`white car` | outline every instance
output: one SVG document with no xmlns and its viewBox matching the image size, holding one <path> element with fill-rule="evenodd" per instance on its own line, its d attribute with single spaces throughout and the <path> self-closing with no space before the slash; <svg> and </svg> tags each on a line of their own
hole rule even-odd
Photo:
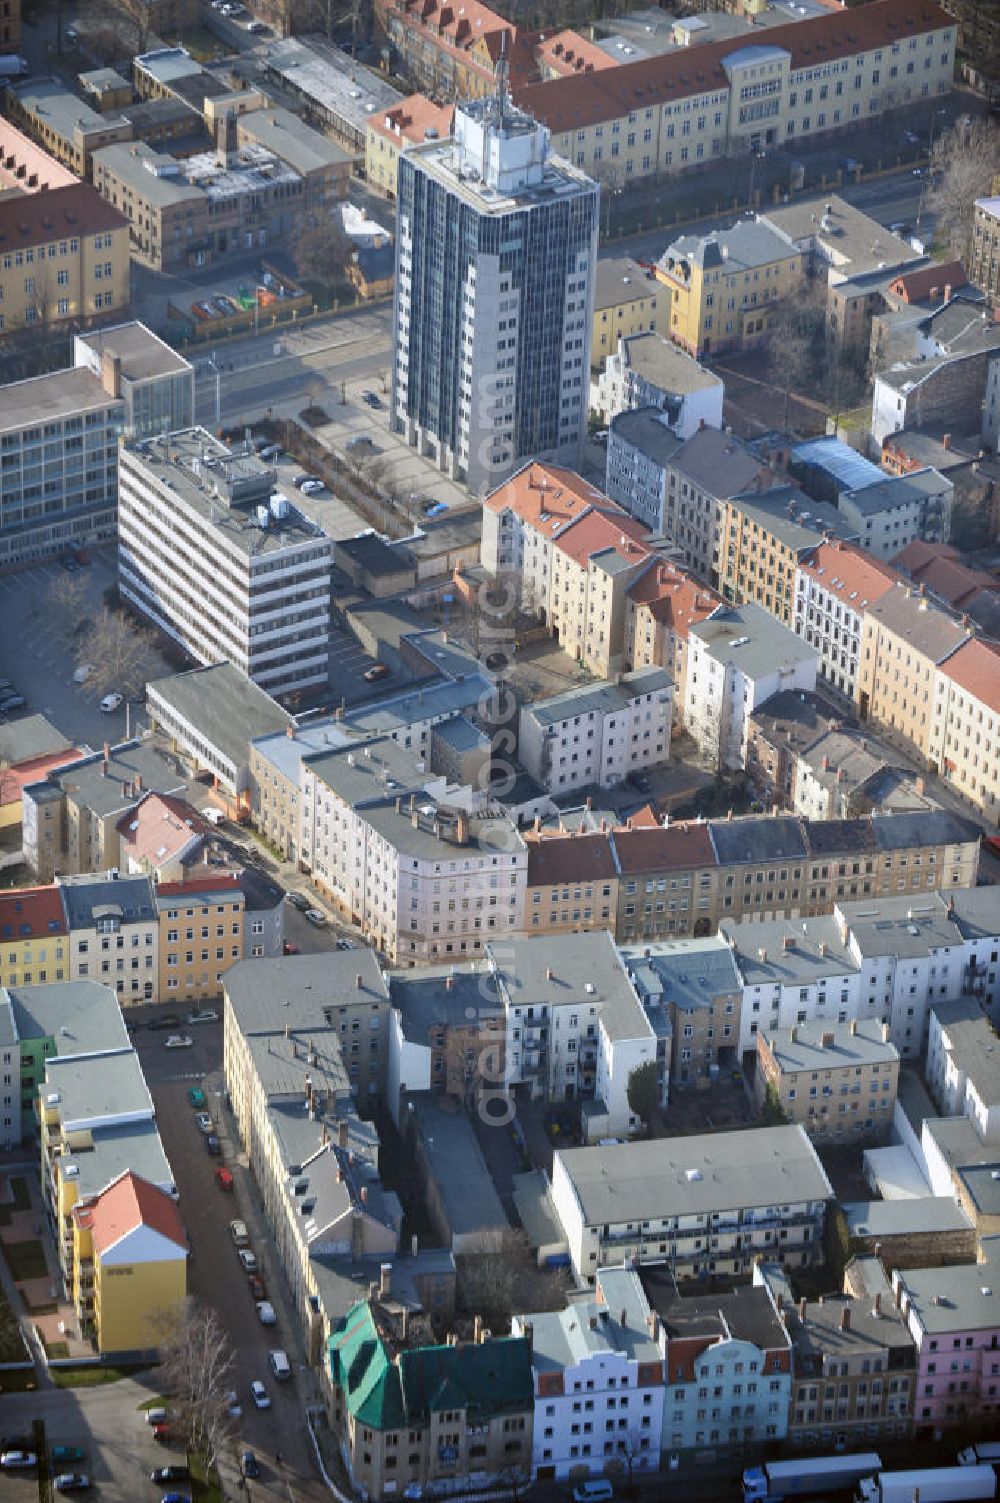
<svg viewBox="0 0 1000 1503">
<path fill-rule="evenodd" d="M 34 1452 L 14 1450 L 0 1454 L 0 1467 L 6 1470 L 26 1470 L 35 1468 L 37 1464 L 37 1458 Z"/>
<path fill-rule="evenodd" d="M 244 1271 L 248 1274 L 258 1272 L 258 1262 L 253 1251 L 247 1248 L 242 1248 L 238 1250 L 238 1256 Z"/>
<path fill-rule="evenodd" d="M 325 488 L 324 483 L 318 480 L 308 480 L 302 484 L 301 489 L 304 495 L 313 495 L 321 493 Z"/>
<path fill-rule="evenodd" d="M 80 684 L 86 683 L 94 670 L 93 664 L 84 664 L 77 668 L 73 674 L 73 683 Z"/>
<path fill-rule="evenodd" d="M 193 1047 L 193 1040 L 190 1036 L 173 1034 L 165 1040 L 164 1047 L 170 1049 Z"/>
<path fill-rule="evenodd" d="M 277 1321 L 276 1313 L 274 1309 L 273 1304 L 268 1301 L 262 1301 L 257 1304 L 257 1312 L 261 1324 L 268 1326 L 275 1325 Z"/>
<path fill-rule="evenodd" d="M 99 708 L 102 713 L 112 713 L 120 708 L 124 700 L 124 695 L 116 690 L 104 696 L 100 701 Z"/>
<path fill-rule="evenodd" d="M 212 1134 L 214 1129 L 214 1124 L 211 1115 L 206 1112 L 199 1112 L 196 1116 L 195 1121 L 200 1131 L 205 1134 Z"/>
<path fill-rule="evenodd" d="M 229 1418 L 238 1419 L 242 1417 L 242 1409 L 237 1391 L 229 1391 L 226 1396 L 226 1401 Z"/>
<path fill-rule="evenodd" d="M 253 1401 L 255 1405 L 258 1409 L 266 1409 L 271 1407 L 271 1401 L 264 1383 L 259 1380 L 253 1380 L 250 1384 L 250 1390 Z"/>
<path fill-rule="evenodd" d="M 327 921 L 325 916 L 320 910 L 313 908 L 309 908 L 304 911 L 304 917 L 308 922 L 317 927 L 324 927 Z"/>
<path fill-rule="evenodd" d="M 188 1025 L 194 1025 L 204 1023 L 210 1023 L 218 1020 L 218 1016 L 217 1012 L 211 1009 L 205 1009 L 200 1011 L 190 1013 L 185 1020 Z"/>
</svg>

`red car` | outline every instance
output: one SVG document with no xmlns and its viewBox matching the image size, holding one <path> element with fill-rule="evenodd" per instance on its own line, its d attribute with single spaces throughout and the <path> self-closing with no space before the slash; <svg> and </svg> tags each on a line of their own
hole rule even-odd
<svg viewBox="0 0 1000 1503">
<path fill-rule="evenodd" d="M 285 941 L 283 945 L 283 954 L 287 956 L 291 956 L 300 954 L 300 947 L 292 941 Z"/>
<path fill-rule="evenodd" d="M 256 1301 L 264 1301 L 267 1297 L 266 1285 L 262 1277 L 257 1274 L 248 1275 L 248 1285 L 252 1298 Z"/>
<path fill-rule="evenodd" d="M 159 1443 L 164 1444 L 169 1443 L 171 1436 L 171 1432 L 169 1424 L 163 1423 L 152 1426 L 153 1439 Z"/>
<path fill-rule="evenodd" d="M 215 1172 L 215 1179 L 217 1184 L 222 1191 L 230 1193 L 234 1190 L 234 1180 L 231 1171 L 225 1168 L 218 1168 Z"/>
</svg>

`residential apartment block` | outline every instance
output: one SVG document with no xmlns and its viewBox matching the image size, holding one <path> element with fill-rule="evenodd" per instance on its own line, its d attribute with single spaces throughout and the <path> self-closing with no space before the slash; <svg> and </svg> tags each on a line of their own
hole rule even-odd
<svg viewBox="0 0 1000 1503">
<path fill-rule="evenodd" d="M 483 504 L 482 565 L 488 574 L 517 582 L 521 605 L 547 623 L 549 617 L 553 539 L 567 526 L 594 507 L 608 507 L 608 500 L 604 493 L 570 469 L 535 462 L 525 466 L 488 496 Z"/>
<path fill-rule="evenodd" d="M 155 903 L 158 920 L 158 995 L 161 1000 L 195 1005 L 221 997 L 225 971 L 244 958 L 246 897 L 236 872 L 225 877 L 193 876 L 184 880 L 159 882 L 155 889 Z"/>
<path fill-rule="evenodd" d="M 690 628 L 685 707 L 686 725 L 704 755 L 721 768 L 740 768 L 746 765 L 749 717 L 757 707 L 782 690 L 810 691 L 815 687 L 817 659 L 815 650 L 760 605 L 753 603 L 724 607 Z"/>
<path fill-rule="evenodd" d="M 228 658 L 272 695 L 326 681 L 330 607 L 331 541 L 275 490 L 275 471 L 250 454 L 235 454 L 201 428 L 192 428 L 121 450 L 119 468 L 119 579 L 122 596 L 203 664 Z"/>
<path fill-rule="evenodd" d="M 995 298 L 1000 291 L 1000 200 L 996 196 L 976 199 L 975 205 L 972 246 L 968 274 L 973 283 Z"/>
<path fill-rule="evenodd" d="M 944 1117 L 962 1116 L 970 1119 L 983 1142 L 1000 1142 L 1000 1096 L 997 1091 L 998 1077 L 995 1055 L 998 1036 L 986 1010 L 993 1001 L 987 978 L 993 962 L 984 956 L 970 976 L 969 994 L 938 1003 L 931 1007 L 925 1067 L 927 1084 Z"/>
<path fill-rule="evenodd" d="M 885 1140 L 890 1133 L 898 1083 L 899 1052 L 889 1039 L 889 1023 L 853 1019 L 828 1026 L 825 1022 L 808 1021 L 794 1024 L 786 1032 L 759 1028 L 757 1035 L 756 1105 L 762 1109 L 767 1099 L 774 1098 L 788 1121 L 800 1123 L 811 1138 L 821 1142 L 876 1142 Z"/>
<path fill-rule="evenodd" d="M 972 637 L 939 664 L 933 691 L 932 726 L 928 758 L 939 771 L 942 779 L 968 802 L 991 828 L 1000 823 L 1000 702 L 1000 652 L 994 643 Z"/>
<path fill-rule="evenodd" d="M 682 47 L 589 75 L 526 85 L 515 91 L 518 104 L 544 121 L 552 132 L 554 147 L 585 171 L 594 172 L 615 166 L 625 182 L 695 168 L 704 161 L 797 144 L 847 125 L 877 121 L 883 114 L 947 93 L 952 87 L 957 26 L 940 7 L 925 4 L 919 12 L 898 0 L 880 0 L 866 11 L 863 26 L 846 13 L 829 13 L 766 29 L 764 41 L 748 47 L 743 36 L 700 44 L 696 53 Z"/>
<path fill-rule="evenodd" d="M 718 560 L 710 576 L 727 600 L 739 603 L 755 601 L 785 624 L 794 627 L 797 570 L 802 560 L 813 551 L 820 536 L 849 536 L 851 528 L 834 506 L 807 498 L 793 486 L 774 486 L 766 492 L 722 500 L 719 505 Z"/>
<path fill-rule="evenodd" d="M 580 832 L 571 840 L 540 831 L 524 833 L 528 853 L 525 914 L 528 933 L 580 932 L 595 929 L 616 929 L 618 902 L 618 871 L 614 851 L 605 833 Z"/>
<path fill-rule="evenodd" d="M 746 219 L 738 221 L 730 231 L 714 231 L 705 236 L 685 235 L 670 244 L 656 265 L 656 276 L 669 292 L 669 331 L 671 338 L 694 356 L 753 348 L 767 337 L 773 305 L 797 292 L 803 277 L 802 253 L 792 241 L 763 224 Z"/>
<path fill-rule="evenodd" d="M 518 737 L 518 758 L 530 775 L 553 793 L 589 786 L 611 787 L 636 773 L 668 761 L 672 718 L 672 682 L 663 668 L 641 668 L 603 684 L 572 690 L 521 707 Z"/>
<path fill-rule="evenodd" d="M 683 439 L 690 438 L 702 425 L 720 429 L 723 425 L 724 382 L 718 375 L 706 369 L 662 334 L 654 331 L 619 338 L 607 356 L 604 369 L 591 383 L 591 407 L 606 424 L 625 410 L 652 407 L 666 414 L 671 430 Z"/>
<path fill-rule="evenodd" d="M 33 886 L 13 889 L 0 894 L 0 987 L 27 986 L 67 981 L 69 977 L 68 929 L 60 891 L 55 886 Z"/>
<path fill-rule="evenodd" d="M 702 1273 L 735 1276 L 750 1274 L 757 1253 L 772 1254 L 788 1267 L 809 1267 L 821 1261 L 823 1222 L 834 1193 L 814 1149 L 800 1125 L 614 1145 L 557 1150 L 553 1158 L 551 1198 L 566 1237 L 571 1263 L 577 1278 L 592 1283 L 599 1267 L 627 1256 L 645 1260 L 663 1256 L 680 1280 L 697 1279 Z"/>
<path fill-rule="evenodd" d="M 384 111 L 375 111 L 370 118 L 365 145 L 365 175 L 367 184 L 390 199 L 396 199 L 399 156 L 403 150 L 426 139 L 445 138 L 453 132 L 454 106 L 439 104 L 425 95 L 417 93 Z"/>
<path fill-rule="evenodd" d="M 88 873 L 57 878 L 66 916 L 71 980 L 98 979 L 102 984 L 114 987 L 122 1005 L 156 1001 L 157 997 L 159 928 L 152 880 L 147 877 L 122 877 L 113 869 L 102 879 Z"/>
<path fill-rule="evenodd" d="M 672 710 L 674 727 L 678 728 L 684 722 L 690 626 L 712 615 L 722 604 L 721 598 L 691 574 L 672 561 L 654 557 L 629 587 L 626 596 L 624 638 L 624 663 L 627 669 L 635 670 L 656 666 L 664 668 L 673 680 Z"/>
<path fill-rule="evenodd" d="M 425 141 L 404 152 L 399 163 L 392 422 L 406 440 L 482 497 L 530 457 L 574 458 L 585 433 L 597 249 L 598 187 L 583 172 L 550 154 L 548 129 L 508 103 L 502 79 L 496 97 L 457 106 L 452 137 Z M 442 260 L 435 251 L 438 223 L 470 247 L 457 262 Z M 518 254 L 509 263 L 498 254 L 500 222 Z"/>
<path fill-rule="evenodd" d="M 930 467 L 910 471 L 906 475 L 889 476 L 859 488 L 843 492 L 837 504 L 852 535 L 856 535 L 862 547 L 878 558 L 890 560 L 913 541 L 946 542 L 950 534 L 954 487 L 951 481 Z"/>
<path fill-rule="evenodd" d="M 621 668 L 628 589 L 651 558 L 646 542 L 646 529 L 634 519 L 607 506 L 591 509 L 557 534 L 552 545 L 548 622 L 564 651 L 598 677 L 607 678 Z"/>
<path fill-rule="evenodd" d="M 408 75 L 430 94 L 445 99 L 477 98 L 494 93 L 496 64 L 502 49 L 509 65 L 518 73 L 521 59 L 516 28 L 477 0 L 457 11 L 436 1 L 429 6 L 416 6 L 412 0 L 379 0 L 377 11 L 381 25 L 403 61 Z"/>
<path fill-rule="evenodd" d="M 622 957 L 645 1007 L 663 1012 L 670 1026 L 671 1046 L 670 1085 L 707 1091 L 740 1064 L 739 1045 L 742 987 L 730 946 L 718 935 L 683 941 L 661 941 L 647 945 L 622 947 Z"/>
<path fill-rule="evenodd" d="M 32 328 L 45 332 L 71 318 L 85 326 L 102 322 L 111 311 L 118 315 L 130 305 L 127 221 L 89 185 L 80 183 L 73 186 L 55 187 L 45 193 L 11 193 L 0 200 L 0 333 L 5 335 Z"/>
<path fill-rule="evenodd" d="M 74 337 L 74 366 L 0 388 L 0 564 L 13 565 L 113 538 L 117 527 L 118 443 L 120 436 L 142 437 L 161 430 L 163 424 L 189 423 L 193 417 L 194 375 L 191 365 L 140 323 L 128 323 Z"/>
<path fill-rule="evenodd" d="M 926 595 L 900 582 L 866 610 L 855 691 L 860 717 L 880 727 L 886 734 L 911 746 L 929 764 L 942 741 L 942 720 L 935 720 L 938 675 L 941 666 L 971 638 L 973 629 L 937 607 Z"/>
<path fill-rule="evenodd" d="M 818 651 L 818 676 L 833 690 L 852 700 L 855 696 L 866 610 L 889 592 L 898 579 L 896 571 L 860 547 L 838 538 L 819 543 L 796 566 L 792 628 Z"/>
<path fill-rule="evenodd" d="M 604 258 L 598 264 L 595 280 L 594 311 L 591 345 L 591 365 L 598 368 L 618 349 L 620 340 L 640 333 L 666 331 L 668 322 L 669 298 L 648 271 L 627 256 L 612 259 Z"/>
</svg>

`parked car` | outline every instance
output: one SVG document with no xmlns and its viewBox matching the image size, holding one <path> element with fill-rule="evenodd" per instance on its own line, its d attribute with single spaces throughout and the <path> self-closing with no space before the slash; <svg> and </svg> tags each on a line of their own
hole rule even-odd
<svg viewBox="0 0 1000 1503">
<path fill-rule="evenodd" d="M 72 554 L 68 554 L 60 557 L 59 562 L 61 567 L 68 572 L 77 572 L 80 567 L 79 560 Z"/>
<path fill-rule="evenodd" d="M 211 1115 L 207 1112 L 203 1111 L 198 1113 L 195 1119 L 197 1125 L 202 1133 L 207 1134 L 211 1134 L 214 1129 L 214 1123 Z"/>
<path fill-rule="evenodd" d="M 311 903 L 308 897 L 297 892 L 288 891 L 285 895 L 285 899 L 290 905 L 303 912 L 311 908 Z"/>
<path fill-rule="evenodd" d="M 152 1426 L 152 1434 L 155 1441 L 160 1444 L 169 1444 L 172 1436 L 171 1428 L 168 1423 L 160 1423 Z"/>
<path fill-rule="evenodd" d="M 230 1170 L 223 1168 L 218 1168 L 215 1173 L 215 1179 L 217 1184 L 222 1191 L 226 1193 L 232 1193 L 234 1189 L 234 1179 Z"/>
<path fill-rule="evenodd" d="M 167 1013 L 149 1021 L 148 1026 L 150 1030 L 159 1030 L 174 1029 L 180 1026 L 181 1022 L 180 1016 L 172 1013 Z"/>
<path fill-rule="evenodd" d="M 210 1156 L 221 1156 L 221 1143 L 218 1137 L 213 1134 L 209 1134 L 205 1140 L 206 1150 Z"/>
<path fill-rule="evenodd" d="M 287 956 L 292 956 L 300 954 L 300 947 L 293 942 L 286 940 L 283 944 L 283 954 Z"/>
<path fill-rule="evenodd" d="M 54 1488 L 61 1493 L 70 1493 L 88 1490 L 91 1485 L 89 1475 L 78 1472 L 68 1472 L 57 1475 L 54 1480 Z"/>
<path fill-rule="evenodd" d="M 258 1478 L 260 1474 L 259 1467 L 255 1454 L 252 1450 L 246 1450 L 241 1454 L 240 1461 L 240 1466 L 243 1476 L 251 1479 Z"/>
<path fill-rule="evenodd" d="M 229 1222 L 229 1231 L 234 1244 L 238 1248 L 244 1248 L 249 1246 L 249 1235 L 245 1222 L 241 1220 L 237 1219 Z"/>
<path fill-rule="evenodd" d="M 34 1452 L 25 1450 L 9 1450 L 0 1455 L 0 1468 L 7 1470 L 27 1470 L 34 1469 L 37 1465 L 37 1457 Z"/>
<path fill-rule="evenodd" d="M 0 693 L 13 690 L 14 686 L 12 681 L 6 678 L 0 678 Z"/>
<path fill-rule="evenodd" d="M 171 1491 L 162 1495 L 161 1499 L 161 1503 L 191 1503 L 190 1494 L 177 1491 Z"/>
<path fill-rule="evenodd" d="M 243 1410 L 236 1390 L 230 1390 L 226 1396 L 227 1408 L 229 1416 L 234 1419 L 238 1419 L 242 1417 Z"/>
<path fill-rule="evenodd" d="M 112 713 L 120 708 L 124 701 L 124 697 L 122 693 L 115 691 L 104 696 L 99 703 L 99 708 L 102 713 Z"/>
<path fill-rule="evenodd" d="M 255 36 L 271 35 L 271 27 L 265 23 L 258 20 L 254 20 L 249 22 L 246 29 L 251 34 Z"/>
<path fill-rule="evenodd" d="M 186 1023 L 189 1025 L 214 1022 L 218 1020 L 218 1015 L 217 1011 L 210 1009 L 204 1009 L 189 1014 L 186 1019 Z"/>
<path fill-rule="evenodd" d="M 193 1087 L 188 1090 L 187 1094 L 189 1103 L 194 1109 L 203 1109 L 206 1105 L 206 1097 L 204 1091 L 198 1087 Z"/>
<path fill-rule="evenodd" d="M 325 916 L 320 910 L 313 908 L 309 908 L 304 911 L 304 918 L 315 927 L 324 927 L 327 921 Z"/>
<path fill-rule="evenodd" d="M 62 1463 L 80 1461 L 85 1460 L 86 1452 L 82 1447 L 71 1445 L 57 1445 L 52 1448 L 51 1455 L 53 1463 Z"/>
<path fill-rule="evenodd" d="M 321 493 L 325 488 L 324 483 L 317 479 L 308 479 L 301 487 L 303 494 L 311 496 Z"/>
<path fill-rule="evenodd" d="M 371 668 L 365 671 L 363 677 L 366 682 L 376 682 L 390 675 L 390 670 L 385 664 L 379 663 L 375 663 Z"/>
<path fill-rule="evenodd" d="M 246 1273 L 256 1273 L 258 1269 L 258 1264 L 256 1256 L 252 1250 L 246 1247 L 238 1249 L 238 1257 L 243 1268 Z"/>
<path fill-rule="evenodd" d="M 293 484 L 296 488 L 302 488 L 307 482 L 311 481 L 314 477 L 307 473 L 303 473 L 294 477 Z"/>
<path fill-rule="evenodd" d="M 262 1325 L 271 1326 L 277 1324 L 277 1317 L 273 1306 L 270 1302 L 265 1300 L 258 1303 L 257 1308 L 258 1317 Z"/>
<path fill-rule="evenodd" d="M 378 394 L 372 390 L 365 390 L 362 394 L 362 399 L 371 409 L 381 409 L 382 403 Z"/>
<path fill-rule="evenodd" d="M 271 1401 L 264 1383 L 260 1380 L 252 1380 L 250 1384 L 250 1391 L 255 1406 L 259 1409 L 266 1409 L 271 1407 Z"/>
<path fill-rule="evenodd" d="M 7 712 L 25 708 L 27 702 L 24 696 L 18 693 L 14 693 L 0 699 L 0 710 Z"/>
<path fill-rule="evenodd" d="M 193 1040 L 189 1035 L 172 1034 L 164 1041 L 164 1047 L 170 1049 L 177 1049 L 191 1047 L 193 1046 Z"/>
<path fill-rule="evenodd" d="M 158 1424 L 166 1424 L 169 1419 L 169 1412 L 165 1407 L 159 1406 L 154 1406 L 145 1411 L 145 1415 L 147 1424 L 155 1428 Z"/>
<path fill-rule="evenodd" d="M 72 676 L 74 684 L 82 684 L 86 682 L 94 671 L 93 664 L 83 664 L 76 669 Z"/>
<path fill-rule="evenodd" d="M 179 1464 L 171 1464 L 153 1469 L 150 1473 L 150 1480 L 155 1483 L 164 1483 L 189 1480 L 190 1473 L 187 1465 Z"/>
<path fill-rule="evenodd" d="M 252 1274 L 248 1276 L 248 1287 L 254 1301 L 257 1302 L 265 1300 L 267 1296 L 267 1292 L 264 1279 L 258 1274 Z"/>
<path fill-rule="evenodd" d="M 259 451 L 261 459 L 267 461 L 274 461 L 279 459 L 282 454 L 282 448 L 280 444 L 269 443 Z"/>
<path fill-rule="evenodd" d="M 349 951 L 354 948 L 352 942 L 345 938 L 338 938 L 336 941 L 335 948 L 339 951 Z"/>
</svg>

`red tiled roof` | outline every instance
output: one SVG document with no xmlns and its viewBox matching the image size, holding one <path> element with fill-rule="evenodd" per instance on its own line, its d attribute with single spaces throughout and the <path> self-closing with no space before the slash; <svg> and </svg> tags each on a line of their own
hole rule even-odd
<svg viewBox="0 0 1000 1503">
<path fill-rule="evenodd" d="M 899 580 L 899 575 L 895 569 L 854 544 L 835 539 L 826 541 L 818 545 L 808 561 L 802 561 L 799 566 L 803 573 L 812 577 L 826 590 L 838 597 L 860 614 L 866 606 L 882 598 Z"/>
<path fill-rule="evenodd" d="M 618 868 L 621 876 L 656 870 L 665 871 L 717 865 L 717 859 L 706 823 L 684 822 L 657 829 L 632 829 L 625 827 L 614 831 L 611 838 L 617 855 Z"/>
<path fill-rule="evenodd" d="M 135 808 L 122 817 L 117 826 L 128 856 L 137 861 L 147 860 L 152 866 L 174 858 L 193 842 L 208 835 L 210 827 L 186 801 L 174 796 L 151 792 L 146 795 Z"/>
<path fill-rule="evenodd" d="M 790 52 L 792 70 L 826 64 L 862 51 L 903 42 L 927 31 L 955 27 L 955 22 L 941 7 L 926 0 L 874 0 L 867 4 L 772 28 L 740 38 L 700 44 L 580 77 L 549 80 L 516 90 L 515 101 L 559 134 L 676 99 L 709 91 L 730 89 L 723 62 L 731 54 L 754 42 L 764 42 L 768 48 L 782 48 Z"/>
<path fill-rule="evenodd" d="M 83 753 L 78 748 L 70 747 L 63 751 L 50 753 L 4 770 L 0 778 L 0 807 L 21 801 L 23 788 L 31 783 L 43 781 L 53 772 L 79 759 Z"/>
<path fill-rule="evenodd" d="M 55 934 L 64 935 L 68 932 L 59 889 L 53 885 L 14 889 L 0 893 L 0 944 L 27 938 L 37 938 Z"/>
<path fill-rule="evenodd" d="M 370 117 L 368 123 L 370 128 L 378 134 L 396 143 L 413 144 L 424 140 L 428 130 L 436 130 L 443 139 L 451 133 L 455 108 L 451 105 L 439 105 L 425 95 L 418 93 L 407 98 L 397 105 Z"/>
<path fill-rule="evenodd" d="M 940 672 L 962 689 L 996 713 L 1000 713 L 1000 646 L 973 637 L 949 657 L 940 666 Z"/>
<path fill-rule="evenodd" d="M 971 568 L 962 563 L 958 551 L 948 544 L 932 544 L 917 540 L 901 551 L 893 561 L 894 565 L 956 608 L 962 610 L 984 591 L 997 594 L 998 582 L 988 573 Z"/>
<path fill-rule="evenodd" d="M 661 820 L 651 804 L 646 804 L 629 816 L 627 823 L 629 829 L 661 828 Z"/>
<path fill-rule="evenodd" d="M 525 835 L 528 852 L 528 886 L 553 886 L 569 882 L 600 880 L 610 880 L 616 876 L 616 869 L 607 834 L 601 833 L 532 832 Z"/>
<path fill-rule="evenodd" d="M 632 557 L 637 564 L 646 555 L 645 540 L 650 536 L 648 528 L 607 501 L 602 507 L 594 507 L 572 522 L 555 539 L 555 546 L 582 567 L 596 553 L 612 548 L 624 557 Z"/>
<path fill-rule="evenodd" d="M 955 260 L 902 274 L 893 280 L 889 290 L 908 304 L 923 302 L 936 292 L 944 302 L 947 288 L 952 292 L 966 285 L 968 280 L 961 261 Z"/>
<path fill-rule="evenodd" d="M 17 195 L 0 199 L 0 252 L 48 242 L 66 236 L 84 236 L 98 232 L 127 228 L 129 220 L 102 197 L 93 186 L 81 183 L 73 186 L 58 187 L 44 193 Z"/>
<path fill-rule="evenodd" d="M 550 36 L 540 38 L 535 49 L 535 56 L 549 68 L 563 76 L 599 71 L 619 66 L 616 60 L 601 48 L 578 33 L 567 29 Z"/>
<path fill-rule="evenodd" d="M 177 1205 L 167 1193 L 129 1170 L 114 1181 L 93 1201 L 80 1208 L 80 1212 L 90 1226 L 95 1253 L 102 1256 L 132 1231 L 141 1226 L 147 1226 L 181 1248 L 187 1249 L 187 1238 Z"/>
<path fill-rule="evenodd" d="M 636 605 L 645 605 L 654 617 L 686 640 L 690 626 L 705 619 L 724 602 L 718 594 L 672 561 L 659 561 L 644 571 L 627 592 Z"/>
<path fill-rule="evenodd" d="M 228 869 L 210 876 L 188 878 L 181 881 L 160 882 L 155 884 L 155 890 L 158 898 L 182 897 L 188 894 L 192 895 L 229 892 L 233 890 L 242 892 L 240 881 L 242 874 L 241 870 Z"/>
<path fill-rule="evenodd" d="M 547 464 L 530 463 L 486 498 L 484 505 L 495 513 L 510 509 L 524 522 L 550 538 L 589 508 L 598 504 L 606 509 L 618 510 L 607 496 L 572 470 Z"/>
</svg>

